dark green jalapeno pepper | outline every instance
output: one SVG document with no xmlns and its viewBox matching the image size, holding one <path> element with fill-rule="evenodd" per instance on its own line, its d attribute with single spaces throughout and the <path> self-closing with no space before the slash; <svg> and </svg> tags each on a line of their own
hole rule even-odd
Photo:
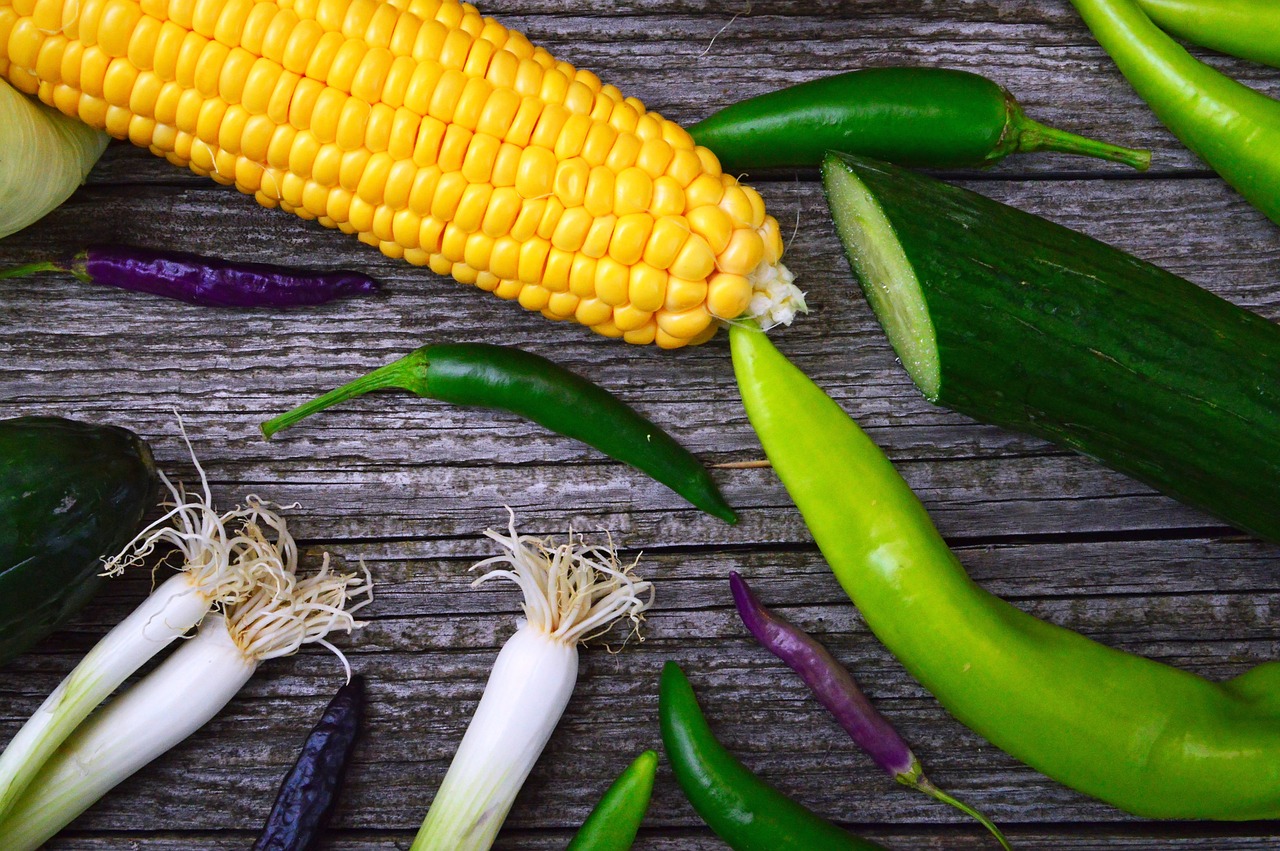
<svg viewBox="0 0 1280 851">
<path fill-rule="evenodd" d="M 1060 782 L 1140 816 L 1239 820 L 1280 818 L 1280 663 L 1268 661 L 1223 684 L 1100 644 L 1067 629 L 1038 620 L 981 589 L 967 575 L 933 525 L 925 509 L 880 450 L 841 408 L 789 361 L 757 330 L 734 326 L 730 336 L 735 369 L 746 410 L 767 455 L 840 582 L 879 639 L 955 717 L 1005 751 Z"/>
<path fill-rule="evenodd" d="M 1117 146 L 1051 128 L 1028 118 L 1010 93 L 994 82 L 977 74 L 950 69 L 891 67 L 858 70 L 817 79 L 736 103 L 687 128 L 697 143 L 713 150 L 728 173 L 769 168 L 819 167 L 827 150 L 861 154 L 907 166 L 943 168 L 987 166 L 1014 152 L 1059 151 L 1096 157 L 1147 169 L 1151 153 Z"/>
<path fill-rule="evenodd" d="M 733 524 L 737 515 L 724 499 L 705 467 L 669 434 L 604 389 L 542 357 L 516 348 L 478 343 L 427 345 L 354 381 L 261 424 L 267 438 L 303 418 L 339 402 L 375 389 L 400 388 L 428 398 L 460 405 L 470 405 L 513 412 L 562 435 L 574 438 L 642 471 L 708 513 Z"/>
<path fill-rule="evenodd" d="M 687 678 L 676 663 L 667 661 L 661 673 L 659 711 L 664 747 L 678 783 L 693 807 L 713 831 L 735 851 L 883 851 L 883 846 L 856 837 L 808 810 L 756 776 L 719 743 L 707 723 Z"/>
<path fill-rule="evenodd" d="M 657 767 L 657 753 L 650 750 L 639 755 L 608 789 L 568 846 L 565 851 L 628 851 L 634 843 L 638 829 L 648 809 Z"/>
</svg>

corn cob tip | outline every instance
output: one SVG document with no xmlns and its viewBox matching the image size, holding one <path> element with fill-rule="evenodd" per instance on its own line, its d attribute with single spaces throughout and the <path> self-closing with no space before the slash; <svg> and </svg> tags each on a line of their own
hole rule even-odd
<svg viewBox="0 0 1280 851">
<path fill-rule="evenodd" d="M 752 286 L 752 294 L 746 317 L 755 320 L 764 331 L 779 325 L 790 325 L 798 314 L 809 312 L 804 293 L 794 284 L 795 276 L 786 266 L 779 262 L 772 264 L 763 263 L 747 277 Z"/>
</svg>

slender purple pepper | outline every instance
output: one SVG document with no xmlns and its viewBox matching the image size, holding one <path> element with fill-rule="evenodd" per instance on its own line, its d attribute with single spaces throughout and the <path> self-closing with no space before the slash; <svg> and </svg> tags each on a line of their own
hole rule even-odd
<svg viewBox="0 0 1280 851">
<path fill-rule="evenodd" d="M 255 307 L 281 308 L 318 305 L 341 298 L 377 292 L 378 283 L 368 276 L 350 271 L 318 272 L 302 271 L 269 264 L 231 261 L 188 253 L 126 246 L 91 246 L 68 261 L 43 261 L 0 272 L 0 279 L 18 277 L 45 271 L 65 271 L 88 283 L 95 283 L 167 297 L 202 306 L 250 308 Z"/>
<path fill-rule="evenodd" d="M 730 572 L 730 584 L 738 613 L 748 630 L 758 642 L 793 669 L 807 685 L 821 704 L 828 709 L 857 745 L 869 754 L 878 766 L 898 782 L 957 808 L 985 826 L 1006 850 L 1011 847 L 1001 832 L 986 816 L 934 786 L 924 775 L 922 766 L 907 744 L 892 726 L 871 704 L 848 671 L 815 639 L 763 605 L 738 573 Z"/>
</svg>

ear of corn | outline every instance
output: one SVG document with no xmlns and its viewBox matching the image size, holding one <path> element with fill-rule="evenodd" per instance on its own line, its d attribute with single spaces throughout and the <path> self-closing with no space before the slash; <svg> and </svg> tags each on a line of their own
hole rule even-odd
<svg viewBox="0 0 1280 851">
<path fill-rule="evenodd" d="M 721 321 L 746 316 L 787 323 L 804 302 L 781 261 L 782 239 L 759 194 L 723 173 L 713 153 L 695 145 L 686 131 L 584 70 L 576 69 L 457 0 L 0 0 L 0 72 L 22 91 L 111 134 L 304 218 L 354 234 L 370 245 L 557 319 L 574 320 L 604 335 L 671 348 L 704 341 Z"/>
</svg>

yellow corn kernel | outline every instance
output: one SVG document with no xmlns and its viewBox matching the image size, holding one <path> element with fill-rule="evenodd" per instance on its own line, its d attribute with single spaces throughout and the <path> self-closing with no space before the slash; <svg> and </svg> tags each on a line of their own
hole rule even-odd
<svg viewBox="0 0 1280 851">
<path fill-rule="evenodd" d="M 454 223 L 460 228 L 469 233 L 480 231 L 482 221 L 486 213 L 493 189 L 490 185 L 483 183 L 469 183 L 464 190 L 454 217 Z"/>
<path fill-rule="evenodd" d="M 604 257 L 597 260 L 595 268 L 595 291 L 597 298 L 609 305 L 619 305 L 627 302 L 629 295 L 629 266 L 609 257 Z"/>
<path fill-rule="evenodd" d="M 653 179 L 640 167 L 628 167 L 616 175 L 612 212 L 620 216 L 647 211 L 652 200 L 653 188 Z"/>
<path fill-rule="evenodd" d="M 437 162 L 443 171 L 461 171 L 469 148 L 474 135 L 471 131 L 456 124 L 448 124 L 441 142 Z"/>
<path fill-rule="evenodd" d="M 642 148 L 642 141 L 632 133 L 619 133 L 605 158 L 604 165 L 616 173 L 635 164 Z"/>
<path fill-rule="evenodd" d="M 394 57 L 384 48 L 371 48 L 364 55 L 356 69 L 350 83 L 350 91 L 353 96 L 370 103 L 379 103 L 393 63 Z"/>
<path fill-rule="evenodd" d="M 528 284 L 521 289 L 517 299 L 519 304 L 527 310 L 536 311 L 541 311 L 549 304 L 551 293 L 543 287 L 533 284 Z"/>
<path fill-rule="evenodd" d="M 581 152 L 581 157 L 592 167 L 604 164 L 618 137 L 618 131 L 609 125 L 597 119 L 593 123 L 584 141 Z M 608 100 L 601 95 L 601 99 Z"/>
<path fill-rule="evenodd" d="M 571 252 L 576 252 L 583 248 L 588 234 L 592 225 L 593 218 L 582 206 L 566 209 L 562 214 L 550 239 L 553 245 L 560 250 Z"/>
<path fill-rule="evenodd" d="M 502 143 L 495 137 L 484 134 L 476 133 L 472 137 L 466 150 L 460 170 L 468 180 L 474 183 L 487 183 L 492 176 L 495 162 Z"/>
<path fill-rule="evenodd" d="M 680 216 L 685 210 L 685 192 L 676 180 L 669 176 L 663 175 L 653 181 L 653 189 L 648 211 L 656 218 L 667 216 Z"/>
<path fill-rule="evenodd" d="M 519 284 L 518 273 L 520 257 L 521 243 L 508 236 L 503 236 L 494 240 L 493 247 L 491 251 L 489 267 L 490 271 L 504 280 L 512 280 Z"/>
<path fill-rule="evenodd" d="M 555 140 L 553 151 L 558 161 L 564 161 L 580 156 L 593 122 L 588 115 L 574 113 L 567 105 L 565 109 L 570 113 Z"/>
<path fill-rule="evenodd" d="M 747 186 L 739 186 L 740 189 L 748 199 L 751 209 L 751 214 L 748 220 L 752 228 L 759 229 L 764 223 L 766 213 L 763 199 L 757 191 L 751 187 Z"/>
<path fill-rule="evenodd" d="M 613 306 L 597 298 L 585 297 L 580 299 L 574 313 L 575 320 L 581 324 L 592 328 L 596 328 L 609 319 L 613 313 Z"/>
<path fill-rule="evenodd" d="M 716 256 L 712 251 L 706 240 L 693 232 L 687 239 L 669 268 L 672 275 L 693 280 L 706 278 L 716 267 Z"/>
<path fill-rule="evenodd" d="M 688 223 L 681 218 L 668 216 L 656 219 L 643 252 L 644 262 L 653 267 L 665 270 L 671 266 L 690 233 Z"/>
<path fill-rule="evenodd" d="M 741 315 L 747 308 L 752 295 L 752 287 L 747 279 L 741 275 L 719 272 L 712 275 L 707 282 L 706 304 L 712 315 L 722 319 L 732 319 Z"/>
<path fill-rule="evenodd" d="M 538 283 L 542 278 L 550 248 L 549 244 L 545 240 L 537 239 L 531 239 L 522 243 L 520 251 L 517 272 L 518 279 L 526 283 Z"/>
<path fill-rule="evenodd" d="M 360 177 L 355 191 L 358 196 L 372 205 L 381 205 L 384 201 L 384 193 L 392 167 L 395 162 L 386 152 L 379 152 L 371 156 Z"/>
<path fill-rule="evenodd" d="M 547 305 L 543 311 L 556 319 L 572 319 L 580 301 L 580 297 L 570 292 L 552 292 Z"/>
<path fill-rule="evenodd" d="M 464 259 L 467 245 L 470 235 L 463 229 L 452 222 L 445 225 L 439 252 L 453 263 L 461 263 Z"/>
<path fill-rule="evenodd" d="M 668 274 L 645 263 L 636 263 L 631 268 L 628 292 L 630 303 L 638 310 L 650 314 L 664 306 Z M 623 326 L 619 321 L 619 328 Z"/>
<path fill-rule="evenodd" d="M 156 50 L 163 25 L 161 21 L 152 17 L 142 17 L 133 30 L 126 53 L 127 59 L 141 70 L 152 70 Z M 61 24 L 47 31 L 56 32 Z"/>
<path fill-rule="evenodd" d="M 747 275 L 759 265 L 764 256 L 764 242 L 754 229 L 740 228 L 735 230 L 728 246 L 717 255 L 716 265 L 721 271 L 741 275 Z"/>
<path fill-rule="evenodd" d="M 598 166 L 591 169 L 589 175 L 583 201 L 584 208 L 594 217 L 602 217 L 612 213 L 616 194 L 615 190 L 617 173 L 606 166 Z"/>
<path fill-rule="evenodd" d="M 629 266 L 638 262 L 644 253 L 654 222 L 651 216 L 645 212 L 619 216 L 613 230 L 608 249 L 609 255 L 620 263 Z"/>
<path fill-rule="evenodd" d="M 685 217 L 691 230 L 705 239 L 713 254 L 717 255 L 725 250 L 734 232 L 734 225 L 728 214 L 717 206 L 707 205 L 690 210 Z"/>
<path fill-rule="evenodd" d="M 550 241 L 560 218 L 565 210 L 564 205 L 557 199 L 552 197 L 547 199 L 543 207 L 543 211 L 534 234 L 543 241 Z"/>
<path fill-rule="evenodd" d="M 529 199 L 541 198 L 550 194 L 553 188 L 556 165 L 555 155 L 546 148 L 531 146 L 524 149 L 519 162 L 515 187 L 522 197 Z"/>
<path fill-rule="evenodd" d="M 617 222 L 617 216 L 610 215 L 594 217 L 581 250 L 583 254 L 594 259 L 598 259 L 604 256 L 608 252 L 613 230 Z"/>
<path fill-rule="evenodd" d="M 472 233 L 466 240 L 463 253 L 463 259 L 466 264 L 477 269 L 490 269 L 494 240 L 482 233 Z"/>
<path fill-rule="evenodd" d="M 567 207 L 577 207 L 582 204 L 585 197 L 591 169 L 585 160 L 579 156 L 567 159 L 561 159 L 556 167 L 553 185 L 555 196 Z"/>
<path fill-rule="evenodd" d="M 764 253 L 763 262 L 772 265 L 779 264 L 785 248 L 777 220 L 770 216 L 766 216 L 764 222 L 759 231 L 764 245 Z"/>
<path fill-rule="evenodd" d="M 684 311 L 703 303 L 707 297 L 708 285 L 706 280 L 693 281 L 686 279 L 670 276 L 667 281 L 663 308 L 669 312 L 676 313 Z"/>
<path fill-rule="evenodd" d="M 481 231 L 492 238 L 496 238 L 510 232 L 522 208 L 522 200 L 513 187 L 497 187 L 492 192 L 480 227 Z"/>
<path fill-rule="evenodd" d="M 614 325 L 619 331 L 624 332 L 636 330 L 649 323 L 653 315 L 651 311 L 643 310 L 633 304 L 625 304 L 614 309 L 612 320 Z"/>
<path fill-rule="evenodd" d="M 369 123 L 371 109 L 368 104 L 355 97 L 348 97 L 342 107 L 333 139 L 343 151 L 353 151 L 364 147 Z"/>
<path fill-rule="evenodd" d="M 213 33 L 213 38 L 231 48 L 240 47 L 242 34 L 248 21 L 249 15 L 255 5 L 253 0 L 227 0 L 218 16 Z"/>
<path fill-rule="evenodd" d="M 414 145 L 412 159 L 418 165 L 424 168 L 439 165 L 440 152 L 447 126 L 436 119 L 426 116 L 421 119 Z"/>
<path fill-rule="evenodd" d="M 653 343 L 658 329 L 655 321 L 652 318 L 639 328 L 624 333 L 623 337 L 626 342 L 638 345 L 647 345 Z"/>
<path fill-rule="evenodd" d="M 724 185 L 719 177 L 704 173 L 696 178 L 685 187 L 686 205 L 686 210 L 691 210 L 710 205 L 714 206 L 719 205 L 724 196 Z"/>
<path fill-rule="evenodd" d="M 430 213 L 432 217 L 448 222 L 452 221 L 457 211 L 457 207 L 468 184 L 460 172 L 445 172 L 440 177 L 436 184 L 435 192 L 431 202 Z"/>
<path fill-rule="evenodd" d="M 597 261 L 579 252 L 575 254 L 570 272 L 570 292 L 581 298 L 589 298 L 595 295 L 595 271 Z"/>
<path fill-rule="evenodd" d="M 569 280 L 576 253 L 552 247 L 548 252 L 541 284 L 553 293 L 567 292 L 569 288 Z"/>
<path fill-rule="evenodd" d="M 664 309 L 656 312 L 655 317 L 660 331 L 674 339 L 686 341 L 703 332 L 711 323 L 713 318 L 704 306 L 700 304 L 687 310 L 675 312 Z"/>
</svg>

